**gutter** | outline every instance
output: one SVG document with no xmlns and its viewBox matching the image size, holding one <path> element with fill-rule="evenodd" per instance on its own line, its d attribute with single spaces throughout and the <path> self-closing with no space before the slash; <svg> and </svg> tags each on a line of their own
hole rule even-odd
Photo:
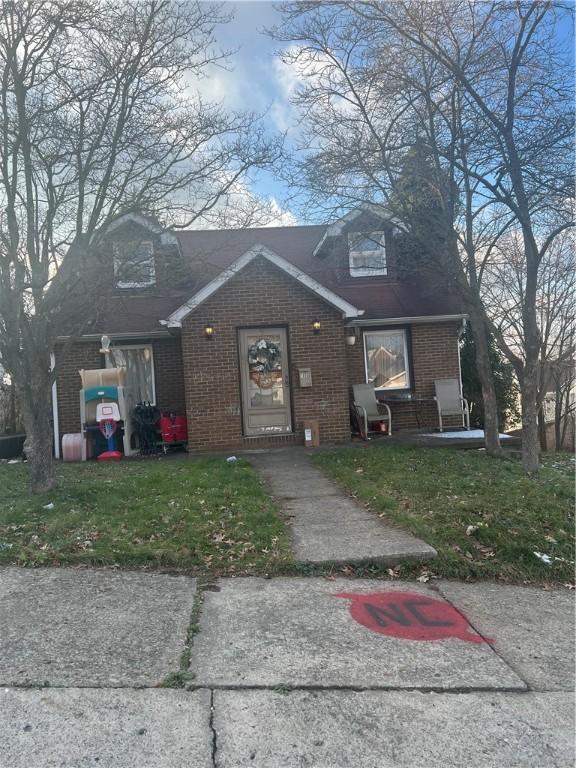
<svg viewBox="0 0 576 768">
<path fill-rule="evenodd" d="M 168 330 L 153 330 L 155 331 L 141 332 L 137 331 L 129 333 L 108 333 L 105 331 L 95 334 L 85 334 L 78 336 L 58 336 L 55 341 L 60 343 L 72 340 L 83 341 L 100 341 L 103 335 L 108 335 L 111 341 L 117 341 L 134 339 L 169 338 L 173 335 Z"/>
<path fill-rule="evenodd" d="M 354 320 L 347 324 L 348 327 L 378 325 L 403 325 L 408 323 L 412 324 L 423 323 L 437 323 L 455 321 L 464 321 L 468 316 L 465 314 L 452 314 L 450 315 L 442 315 L 420 316 L 366 319 Z"/>
</svg>

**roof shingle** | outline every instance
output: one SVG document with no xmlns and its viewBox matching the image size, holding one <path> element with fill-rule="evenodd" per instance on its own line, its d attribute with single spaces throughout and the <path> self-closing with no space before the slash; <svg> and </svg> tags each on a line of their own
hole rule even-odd
<svg viewBox="0 0 576 768">
<path fill-rule="evenodd" d="M 325 231 L 325 226 L 315 225 L 227 230 L 190 230 L 175 233 L 185 265 L 183 278 L 170 288 L 154 288 L 138 291 L 116 292 L 108 298 L 105 311 L 94 317 L 86 333 L 144 333 L 162 330 L 161 322 L 257 243 L 263 245 L 295 266 L 349 303 L 365 311 L 362 319 L 386 320 L 407 317 L 442 316 L 462 313 L 460 302 L 445 288 L 430 284 L 428 279 L 397 280 L 392 277 L 353 278 L 333 261 L 314 256 L 313 252 Z"/>
</svg>

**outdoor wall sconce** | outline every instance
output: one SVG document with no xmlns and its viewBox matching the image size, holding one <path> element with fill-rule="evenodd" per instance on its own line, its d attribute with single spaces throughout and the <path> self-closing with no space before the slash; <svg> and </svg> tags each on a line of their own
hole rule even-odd
<svg viewBox="0 0 576 768">
<path fill-rule="evenodd" d="M 207 323 L 204 329 L 204 333 L 206 338 L 211 339 L 213 339 L 212 338 L 214 334 L 214 327 L 212 323 Z"/>
<path fill-rule="evenodd" d="M 349 346 L 354 346 L 357 338 L 358 332 L 356 328 L 352 327 L 345 330 L 346 336 L 346 344 Z"/>
<path fill-rule="evenodd" d="M 110 336 L 104 335 L 101 338 L 101 346 L 100 353 L 106 355 L 110 354 L 110 345 L 111 341 L 109 337 Z"/>
<path fill-rule="evenodd" d="M 321 327 L 321 322 L 318 320 L 314 320 L 312 323 L 312 329 L 314 334 L 319 334 Z"/>
</svg>

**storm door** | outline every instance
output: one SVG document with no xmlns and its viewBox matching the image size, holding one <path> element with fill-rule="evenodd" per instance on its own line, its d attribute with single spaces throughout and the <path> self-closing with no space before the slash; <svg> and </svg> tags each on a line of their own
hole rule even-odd
<svg viewBox="0 0 576 768">
<path fill-rule="evenodd" d="M 239 331 L 240 372 L 241 376 L 243 424 L 244 434 L 248 436 L 283 434 L 290 433 L 292 429 L 289 383 L 289 368 L 286 330 L 282 328 L 266 328 L 264 329 L 243 329 Z"/>
</svg>

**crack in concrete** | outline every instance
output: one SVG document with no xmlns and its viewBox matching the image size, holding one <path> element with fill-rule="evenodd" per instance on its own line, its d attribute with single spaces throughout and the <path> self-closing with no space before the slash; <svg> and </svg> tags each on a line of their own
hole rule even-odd
<svg viewBox="0 0 576 768">
<path fill-rule="evenodd" d="M 185 687 L 184 691 L 191 692 L 202 690 L 219 691 L 271 691 L 281 693 L 297 691 L 338 691 L 361 692 L 431 692 L 451 694 L 459 694 L 485 692 L 498 693 L 572 693 L 574 689 L 570 687 L 562 688 L 537 689 L 527 686 L 522 688 L 510 686 L 501 687 L 485 686 L 455 687 L 429 686 L 384 686 L 371 686 L 304 684 L 296 685 L 281 684 L 261 685 L 245 685 L 196 684 L 190 683 Z M 0 682 L 0 687 L 4 689 L 45 691 L 54 690 L 124 690 L 128 691 L 155 690 L 160 690 L 158 685 L 145 686 L 81 685 L 32 685 Z"/>
<path fill-rule="evenodd" d="M 335 498 L 342 499 L 342 493 L 335 493 L 329 493 L 324 494 L 320 493 L 316 493 L 304 496 L 304 495 L 295 496 L 285 495 L 276 495 L 272 494 L 273 498 L 278 501 L 300 501 L 310 499 L 326 499 Z"/>
<path fill-rule="evenodd" d="M 217 740 L 217 732 L 214 723 L 215 706 L 214 697 L 214 690 L 210 689 L 210 708 L 209 727 L 212 739 L 211 742 L 211 759 L 213 768 L 217 768 L 217 751 L 218 747 Z"/>
<path fill-rule="evenodd" d="M 324 686 L 319 684 L 301 685 L 276 684 L 272 685 L 241 685 L 223 685 L 212 683 L 186 687 L 190 691 L 208 688 L 212 691 L 269 691 L 281 694 L 300 691 L 308 691 L 327 692 L 334 691 L 357 692 L 410 692 L 455 694 L 478 693 L 541 693 L 550 692 L 557 693 L 563 691 L 534 691 L 528 688 L 509 686 L 502 687 L 480 686 L 446 688 L 441 686 L 366 686 L 328 685 Z M 563 692 L 571 692 L 570 688 Z"/>
<path fill-rule="evenodd" d="M 485 643 L 502 663 L 506 666 L 525 684 L 528 691 L 533 691 L 532 687 L 516 667 L 496 649 L 494 642 L 490 642 L 490 639 L 486 637 L 462 610 L 450 599 L 443 593 L 441 585 L 434 585 L 435 590 L 445 601 L 451 605 L 454 609 L 484 641 Z"/>
<path fill-rule="evenodd" d="M 194 594 L 187 627 L 178 663 L 178 670 L 174 672 L 168 673 L 160 684 L 160 687 L 169 688 L 185 688 L 193 676 L 190 672 L 190 662 L 194 638 L 198 633 L 200 629 L 199 622 L 204 596 L 204 591 L 209 590 L 213 585 L 214 580 L 198 577 L 196 584 L 196 590 Z"/>
</svg>

